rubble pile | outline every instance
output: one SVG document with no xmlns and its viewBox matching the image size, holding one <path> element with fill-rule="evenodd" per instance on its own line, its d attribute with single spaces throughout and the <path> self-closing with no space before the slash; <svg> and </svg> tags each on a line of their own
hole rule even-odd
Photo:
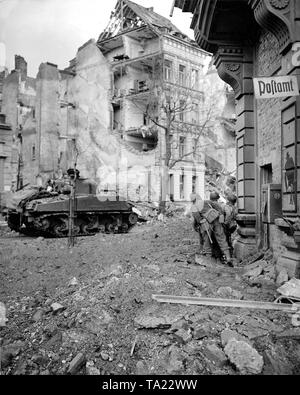
<svg viewBox="0 0 300 395">
<path fill-rule="evenodd" d="M 265 252 L 259 252 L 251 256 L 247 259 L 241 262 L 240 264 L 243 268 L 244 271 L 243 278 L 249 285 L 256 286 L 273 285 L 277 280 L 277 285 L 280 274 L 277 272 L 276 265 L 276 261 L 273 256 L 271 251 L 269 250 Z"/>
<path fill-rule="evenodd" d="M 278 269 L 276 266 L 276 261 L 273 256 L 271 251 L 269 250 L 265 252 L 260 252 L 248 258 L 248 262 L 252 262 L 247 264 L 247 260 L 241 262 L 241 266 L 243 267 L 244 271 L 243 278 L 249 285 L 256 286 L 272 286 L 276 287 L 281 286 L 286 283 L 290 280 L 288 273 L 286 269 Z"/>
<path fill-rule="evenodd" d="M 217 191 L 220 195 L 220 196 L 224 197 L 228 194 L 236 194 L 236 180 L 234 176 L 226 174 L 219 169 L 207 169 L 205 175 L 205 189 L 207 192 L 207 198 L 211 192 Z"/>
<path fill-rule="evenodd" d="M 138 214 L 139 222 L 147 222 L 152 223 L 158 220 L 163 220 L 169 217 L 178 217 L 182 216 L 186 208 L 184 204 L 176 204 L 172 202 L 166 202 L 166 209 L 165 213 L 162 219 L 160 213 L 159 215 L 159 210 L 158 205 L 152 203 L 148 203 L 142 202 L 144 203 L 134 203 L 135 208 L 134 211 Z"/>
</svg>

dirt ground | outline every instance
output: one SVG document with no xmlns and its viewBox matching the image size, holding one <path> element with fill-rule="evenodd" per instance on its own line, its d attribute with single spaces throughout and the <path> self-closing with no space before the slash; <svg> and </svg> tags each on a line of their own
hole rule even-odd
<svg viewBox="0 0 300 395">
<path fill-rule="evenodd" d="M 30 238 L 5 231 L 0 238 L 0 301 L 6 305 L 7 324 L 0 329 L 1 375 L 50 375 L 81 374 L 140 375 L 144 374 L 199 375 L 287 374 L 291 375 L 300 374 L 300 329 L 292 326 L 290 314 L 278 311 L 259 311 L 245 309 L 159 303 L 151 295 L 158 294 L 228 298 L 273 302 L 277 296 L 277 285 L 270 281 L 261 284 L 246 282 L 244 275 L 245 269 L 241 265 L 230 268 L 213 259 L 197 265 L 193 257 L 199 248 L 197 235 L 193 230 L 189 219 L 181 217 L 167 219 L 167 223 L 157 222 L 139 224 L 128 233 L 119 235 L 103 234 L 78 239 L 74 248 L 68 249 L 67 239 Z M 226 346 L 228 339 L 234 333 L 235 339 L 249 346 L 248 361 L 235 360 Z M 255 366 L 251 367 L 251 359 L 256 360 Z"/>
</svg>

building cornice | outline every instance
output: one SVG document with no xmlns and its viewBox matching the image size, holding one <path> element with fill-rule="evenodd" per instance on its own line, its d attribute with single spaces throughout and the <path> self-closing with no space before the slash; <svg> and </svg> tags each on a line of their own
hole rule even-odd
<svg viewBox="0 0 300 395">
<path fill-rule="evenodd" d="M 264 29 L 272 33 L 277 39 L 280 45 L 281 52 L 284 52 L 295 39 L 293 32 L 293 29 L 291 21 L 291 12 L 294 7 L 292 6 L 293 0 L 248 0 L 248 3 L 251 7 L 253 11 L 255 19 L 260 26 Z"/>
</svg>

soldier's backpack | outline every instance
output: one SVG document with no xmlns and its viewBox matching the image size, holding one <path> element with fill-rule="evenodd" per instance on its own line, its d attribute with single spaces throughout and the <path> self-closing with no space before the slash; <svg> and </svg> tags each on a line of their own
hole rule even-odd
<svg viewBox="0 0 300 395">
<path fill-rule="evenodd" d="M 220 215 L 219 211 L 215 210 L 209 203 L 210 209 L 204 213 L 202 213 L 202 216 L 206 219 L 208 223 L 211 223 L 215 221 Z"/>
</svg>

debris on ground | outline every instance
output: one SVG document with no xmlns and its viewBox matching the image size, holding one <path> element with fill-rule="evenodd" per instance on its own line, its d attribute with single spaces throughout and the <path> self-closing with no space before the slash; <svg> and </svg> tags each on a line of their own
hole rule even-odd
<svg viewBox="0 0 300 395">
<path fill-rule="evenodd" d="M 86 360 L 85 356 L 81 353 L 78 353 L 75 358 L 71 361 L 68 368 L 67 373 L 73 375 L 77 373 L 84 364 L 85 364 Z"/>
<path fill-rule="evenodd" d="M 7 321 L 6 316 L 6 308 L 4 304 L 5 303 L 0 302 L 0 327 L 4 327 L 5 326 Z"/>
<path fill-rule="evenodd" d="M 284 284 L 279 288 L 276 290 L 282 295 L 288 297 L 300 299 L 300 280 L 295 278 L 292 278 L 292 279 Z"/>
<path fill-rule="evenodd" d="M 274 302 L 277 291 L 275 264 L 269 252 L 260 253 L 243 264 L 232 268 L 222 265 L 220 261 L 201 256 L 202 265 L 192 264 L 199 253 L 199 235 L 194 231 L 190 220 L 179 213 L 160 222 L 156 220 L 143 222 L 127 234 L 98 234 L 94 236 L 77 238 L 74 248 L 69 249 L 67 239 L 43 239 L 42 246 L 35 239 L 8 232 L 0 241 L 1 255 L 10 258 L 1 262 L 0 299 L 6 308 L 6 325 L 0 328 L 2 375 L 133 375 L 137 374 L 206 375 L 275 374 L 286 372 L 296 375 L 300 374 L 299 327 L 293 327 L 290 315 L 279 311 L 274 311 L 211 306 L 160 304 L 151 298 L 153 294 L 180 295 L 187 297 L 227 298 L 235 303 L 251 300 Z M 244 277 L 242 275 L 260 266 L 262 270 L 258 277 Z M 260 280 L 268 281 L 273 285 L 257 287 Z"/>
<path fill-rule="evenodd" d="M 75 278 L 77 277 L 73 277 L 70 281 L 68 285 L 71 286 L 77 286 L 79 283 L 77 279 Z"/>
<path fill-rule="evenodd" d="M 248 375 L 260 374 L 262 371 L 264 365 L 264 361 L 262 356 L 252 347 L 247 343 L 243 341 L 239 341 L 234 338 L 231 338 L 225 347 L 224 350 L 230 361 L 230 362 L 234 364 L 241 374 Z"/>
</svg>

